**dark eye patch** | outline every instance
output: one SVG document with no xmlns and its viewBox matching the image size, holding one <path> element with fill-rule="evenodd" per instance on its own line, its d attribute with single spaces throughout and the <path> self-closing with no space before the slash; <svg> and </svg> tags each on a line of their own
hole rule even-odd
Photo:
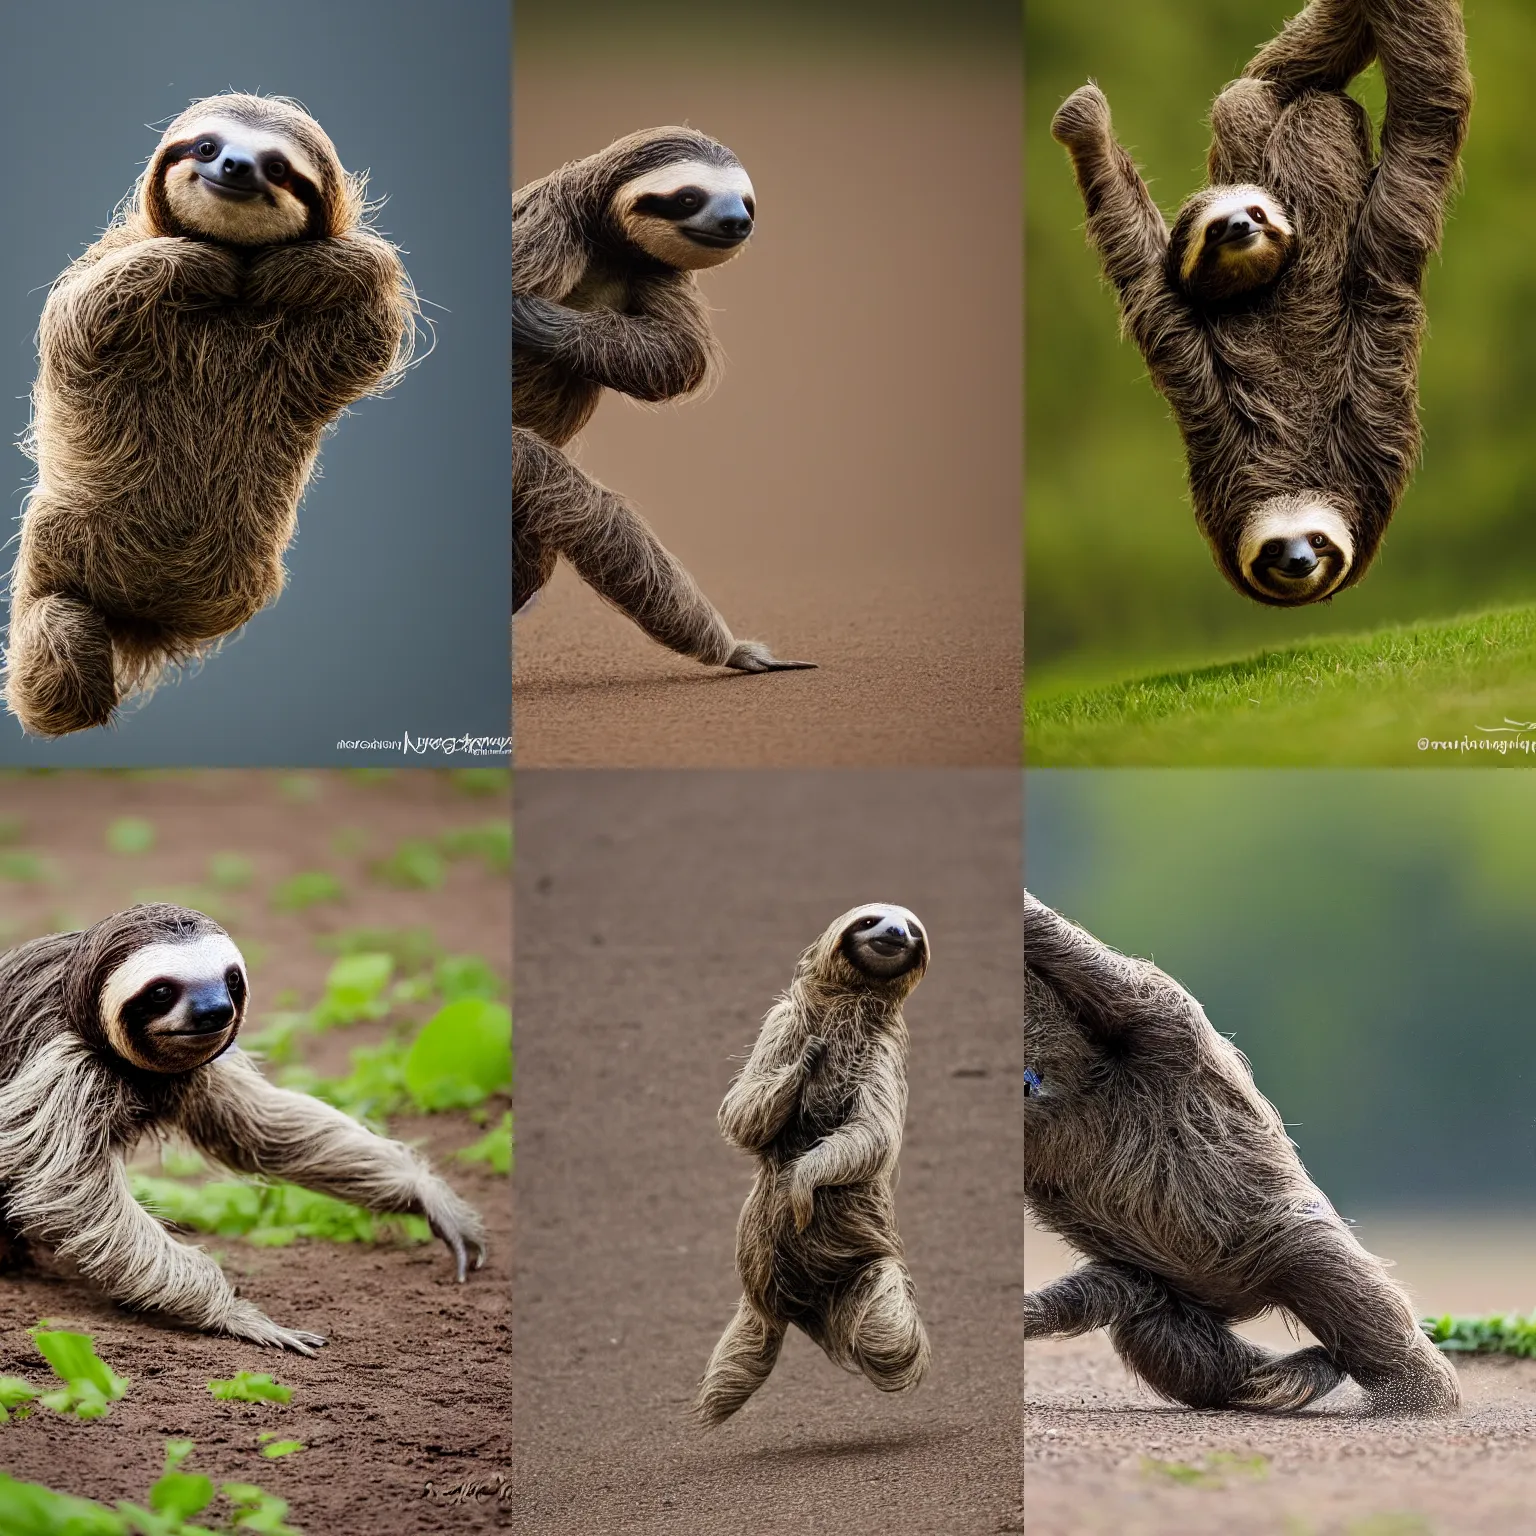
<svg viewBox="0 0 1536 1536">
<path fill-rule="evenodd" d="M 163 978 L 146 985 L 122 1007 L 122 1022 L 130 1029 L 140 1028 L 172 1011 L 181 998 L 183 989 L 176 983 Z"/>
<path fill-rule="evenodd" d="M 634 207 L 635 211 L 675 222 L 680 222 L 696 215 L 708 205 L 710 198 L 709 194 L 700 188 L 689 186 L 670 194 L 647 194 L 636 200 Z"/>
</svg>

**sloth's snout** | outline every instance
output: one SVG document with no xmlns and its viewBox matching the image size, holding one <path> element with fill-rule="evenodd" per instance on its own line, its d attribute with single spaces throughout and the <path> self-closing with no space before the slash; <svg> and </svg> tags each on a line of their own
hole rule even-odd
<svg viewBox="0 0 1536 1536">
<path fill-rule="evenodd" d="M 1274 572 L 1288 578 L 1297 579 L 1311 575 L 1316 569 L 1319 562 L 1307 538 L 1297 537 L 1289 539 L 1271 541 L 1265 548 L 1266 562 Z"/>
<path fill-rule="evenodd" d="M 699 243 L 721 248 L 734 246 L 742 243 L 750 236 L 754 227 L 754 221 L 741 196 L 730 195 L 714 198 L 705 210 L 684 226 L 685 232 Z"/>
<path fill-rule="evenodd" d="M 226 144 L 222 151 L 206 162 L 200 161 L 196 164 L 197 173 L 216 191 L 243 197 L 251 197 L 265 190 L 267 183 L 252 152 L 237 144 Z"/>
<path fill-rule="evenodd" d="M 887 957 L 893 957 L 916 945 L 916 941 L 905 925 L 897 921 L 893 921 L 883 928 L 870 934 L 867 941 L 870 947 L 877 953 Z"/>
<path fill-rule="evenodd" d="M 1235 213 L 1227 218 L 1223 223 L 1213 226 L 1209 234 L 1209 238 L 1213 244 L 1226 244 L 1244 241 L 1257 232 L 1257 226 L 1246 213 Z"/>
<path fill-rule="evenodd" d="M 215 1033 L 226 1029 L 235 1017 L 235 1007 L 226 987 L 221 985 L 201 989 L 188 997 L 187 1022 L 188 1031 L 194 1033 Z"/>
</svg>

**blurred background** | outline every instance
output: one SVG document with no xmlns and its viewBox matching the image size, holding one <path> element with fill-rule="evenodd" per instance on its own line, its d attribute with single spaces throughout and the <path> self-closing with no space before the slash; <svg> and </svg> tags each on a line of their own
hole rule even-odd
<svg viewBox="0 0 1536 1536">
<path fill-rule="evenodd" d="M 741 682 L 664 652 L 562 569 L 516 628 L 518 766 L 1016 764 L 1019 753 L 1022 347 L 1022 171 L 1019 7 L 1001 0 L 962 0 L 961 4 L 729 5 L 673 0 L 637 8 L 602 0 L 519 0 L 515 14 L 514 175 L 519 186 L 642 128 L 685 122 L 726 142 L 754 179 L 760 221 L 747 251 L 700 281 L 727 363 L 710 397 L 655 410 L 609 393 L 573 453 L 584 470 L 630 497 L 740 635 L 768 640 L 779 655 L 816 661 L 821 669 Z"/>
<path fill-rule="evenodd" d="M 1536 434 L 1536 262 L 1531 258 L 1536 155 L 1526 122 L 1536 47 L 1536 11 L 1516 0 L 1466 0 L 1465 13 L 1477 99 L 1464 160 L 1465 184 L 1427 282 L 1430 331 L 1422 358 L 1424 459 L 1369 576 L 1331 605 L 1292 612 L 1263 609 L 1226 587 L 1193 523 L 1179 437 L 1133 343 L 1119 341 L 1117 309 L 1082 235 L 1083 211 L 1064 151 L 1049 138 L 1049 121 L 1059 101 L 1091 76 L 1106 90 L 1117 128 L 1167 215 L 1203 181 L 1211 100 L 1299 5 L 1299 0 L 1151 0 L 1084 7 L 1069 0 L 1030 0 L 1026 18 L 1027 103 L 1028 635 L 1031 684 L 1099 680 L 1340 630 L 1440 616 L 1536 596 Z M 1379 119 L 1382 94 L 1375 67 L 1355 89 Z"/>
<path fill-rule="evenodd" d="M 506 649 L 510 602 L 509 323 L 510 198 L 506 149 L 508 16 L 505 0 L 331 0 L 270 0 L 255 19 L 211 10 L 194 19 L 172 0 L 73 0 L 69 5 L 7 6 L 0 14 L 0 129 L 9 143 L 35 146 L 10 161 L 11 209 L 0 259 L 0 439 L 14 443 L 29 423 L 37 326 L 49 284 L 98 236 L 141 172 L 167 121 L 200 96 L 231 89 L 296 96 L 321 121 L 349 170 L 369 172 L 378 228 L 402 247 L 436 343 L 387 398 L 361 401 L 323 442 L 319 472 L 302 501 L 286 591 L 204 666 L 167 683 L 143 708 L 129 706 L 116 726 L 46 743 L 24 737 L 14 718 L 0 711 L 0 765 L 271 766 L 399 763 L 402 753 L 338 751 L 338 739 L 506 735 L 511 702 Z M 0 569 L 9 570 L 31 463 L 8 451 L 0 479 Z M 411 762 L 447 760 L 437 751 Z"/>
<path fill-rule="evenodd" d="M 1153 959 L 1199 998 L 1213 1024 L 1249 1055 L 1259 1087 L 1279 1108 L 1311 1173 L 1344 1215 L 1461 1216 L 1536 1209 L 1536 1098 L 1533 1094 L 1533 1014 L 1536 1010 L 1536 801 L 1524 780 L 1485 772 L 1092 770 L 1029 774 L 1026 798 L 1027 883 L 1036 895 L 1117 949 Z M 1509 1303 L 1536 1296 L 1536 1268 Z"/>
</svg>

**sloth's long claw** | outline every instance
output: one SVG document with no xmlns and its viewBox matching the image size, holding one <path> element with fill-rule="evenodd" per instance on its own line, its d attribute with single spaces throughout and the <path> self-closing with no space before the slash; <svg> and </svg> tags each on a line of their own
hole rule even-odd
<svg viewBox="0 0 1536 1536">
<path fill-rule="evenodd" d="M 729 668 L 750 673 L 758 673 L 781 670 L 815 669 L 818 664 L 810 662 L 778 659 L 762 642 L 744 641 L 738 643 L 724 664 Z"/>
</svg>

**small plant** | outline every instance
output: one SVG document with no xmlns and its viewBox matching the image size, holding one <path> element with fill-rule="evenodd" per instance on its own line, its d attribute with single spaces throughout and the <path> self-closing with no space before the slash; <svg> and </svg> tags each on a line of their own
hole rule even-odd
<svg viewBox="0 0 1536 1536">
<path fill-rule="evenodd" d="M 13 1376 L 0 1376 L 0 1422 L 7 1422 L 13 1415 L 19 1419 L 29 1415 L 33 1403 L 39 1395 L 38 1389 L 22 1378 Z"/>
<path fill-rule="evenodd" d="M 109 823 L 106 834 L 106 842 L 109 850 L 116 854 L 128 856 L 143 854 L 151 850 L 155 844 L 156 836 L 154 825 L 146 819 L 135 817 L 120 817 Z"/>
<path fill-rule="evenodd" d="M 446 877 L 445 859 L 434 843 L 424 839 L 408 839 L 401 842 L 388 858 L 375 862 L 370 870 L 374 877 L 384 883 L 407 889 L 436 889 L 441 887 Z"/>
<path fill-rule="evenodd" d="M 362 952 L 342 956 L 332 966 L 327 977 L 324 993 L 313 1014 L 314 1028 L 322 1029 L 382 1018 L 389 1012 L 390 1002 L 385 993 L 394 972 L 394 960 L 389 954 L 380 952 Z"/>
<path fill-rule="evenodd" d="M 333 874 L 325 871 L 308 871 L 296 874 L 281 882 L 272 890 L 270 901 L 275 910 L 289 912 L 302 912 L 318 905 L 340 901 L 344 895 L 342 884 Z"/>
<path fill-rule="evenodd" d="M 438 993 L 446 1004 L 465 998 L 495 999 L 500 996 L 504 988 L 501 978 L 485 960 L 475 955 L 452 955 L 440 960 L 434 970 L 432 979 Z"/>
<path fill-rule="evenodd" d="M 368 928 L 360 927 L 318 937 L 314 942 L 322 952 L 347 955 L 366 952 L 390 954 L 400 972 L 414 973 L 432 965 L 442 952 L 430 928 L 420 927 L 405 929 Z"/>
<path fill-rule="evenodd" d="M 29 1332 L 34 1344 L 64 1386 L 38 1395 L 37 1402 L 53 1411 L 84 1420 L 103 1418 L 109 1411 L 111 1403 L 123 1398 L 130 1384 L 128 1379 L 120 1376 L 95 1353 L 93 1336 L 62 1329 L 50 1329 L 40 1325 Z"/>
<path fill-rule="evenodd" d="M 208 1390 L 216 1400 L 251 1403 L 268 1402 L 287 1404 L 293 1396 L 293 1388 L 275 1382 L 269 1374 L 239 1370 L 233 1378 L 214 1380 L 207 1383 Z"/>
<path fill-rule="evenodd" d="M 512 1144 L 512 1113 L 509 1109 L 504 1114 L 500 1123 L 483 1137 L 454 1154 L 456 1159 L 466 1162 L 482 1162 L 488 1165 L 494 1173 L 506 1175 L 511 1173 L 513 1151 Z"/>
<path fill-rule="evenodd" d="M 449 859 L 480 857 L 492 873 L 504 873 L 510 868 L 512 853 L 512 830 L 510 820 L 501 819 L 449 832 L 440 839 L 440 848 Z"/>
<path fill-rule="evenodd" d="M 255 874 L 253 862 L 239 853 L 225 852 L 215 854 L 209 859 L 208 878 L 211 885 L 224 890 L 239 890 L 249 886 Z"/>
<path fill-rule="evenodd" d="M 1482 1317 L 1456 1317 L 1450 1314 L 1422 1320 L 1421 1327 L 1438 1348 L 1449 1353 L 1506 1354 L 1522 1358 L 1536 1358 L 1536 1313 L 1523 1317 L 1517 1314 L 1498 1314 Z"/>
<path fill-rule="evenodd" d="M 304 1443 L 296 1440 L 279 1438 L 275 1431 L 261 1431 L 257 1437 L 261 1445 L 260 1454 L 266 1459 L 279 1459 L 305 1449 Z"/>
<path fill-rule="evenodd" d="M 415 1104 L 427 1111 L 471 1107 L 511 1083 L 511 1015 L 504 1005 L 471 996 L 445 1005 L 425 1024 L 409 1049 L 404 1066 L 404 1082 Z"/>
</svg>

